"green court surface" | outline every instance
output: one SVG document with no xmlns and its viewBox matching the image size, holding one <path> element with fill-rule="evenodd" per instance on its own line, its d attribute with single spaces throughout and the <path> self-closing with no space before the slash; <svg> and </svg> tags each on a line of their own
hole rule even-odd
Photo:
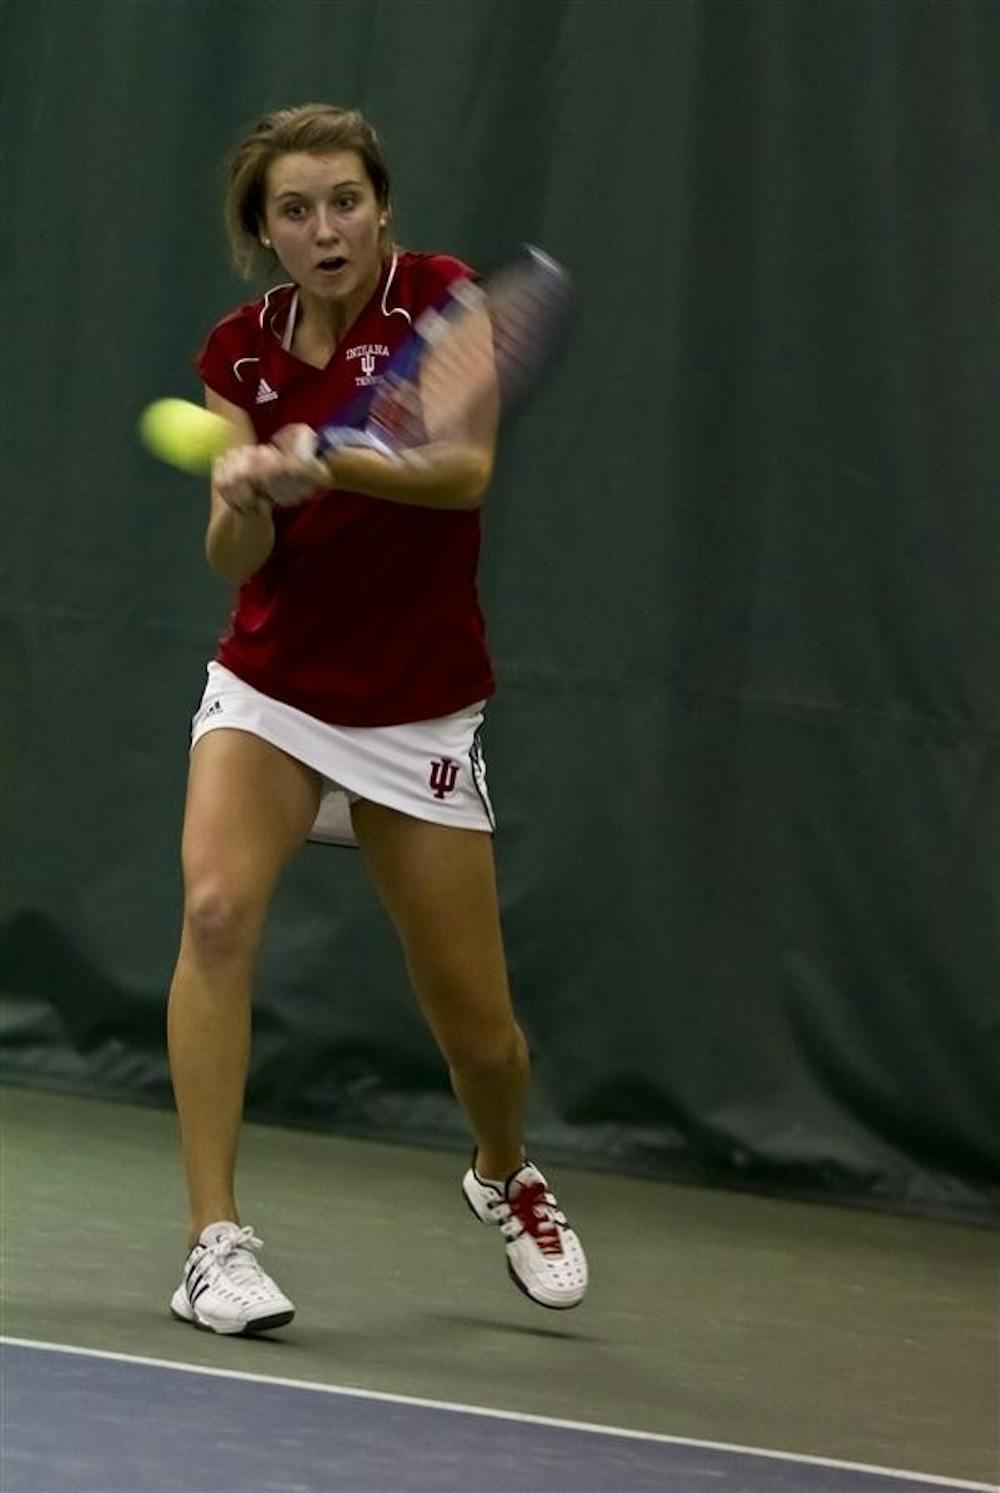
<svg viewBox="0 0 1000 1493">
<path fill-rule="evenodd" d="M 567 1314 L 542 1311 L 520 1296 L 506 1279 L 500 1239 L 471 1219 L 458 1192 L 466 1156 L 248 1125 L 241 1152 L 241 1208 L 267 1245 L 262 1260 L 299 1307 L 295 1323 L 266 1340 L 220 1339 L 173 1322 L 166 1308 L 185 1254 L 183 1186 L 172 1114 L 36 1091 L 3 1090 L 4 1334 L 13 1337 L 776 1450 L 986 1482 L 1000 1478 L 1000 1270 L 996 1234 L 983 1228 L 674 1186 L 626 1177 L 549 1167 L 550 1178 L 589 1252 L 593 1285 L 584 1306 Z"/>
</svg>

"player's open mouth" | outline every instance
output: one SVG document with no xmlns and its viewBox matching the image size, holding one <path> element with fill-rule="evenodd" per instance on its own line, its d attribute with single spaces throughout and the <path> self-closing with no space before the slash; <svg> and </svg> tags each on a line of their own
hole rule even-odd
<svg viewBox="0 0 1000 1493">
<path fill-rule="evenodd" d="M 337 273 L 345 267 L 348 262 L 343 257 L 331 256 L 318 262 L 316 268 L 325 274 L 332 274 Z"/>
</svg>

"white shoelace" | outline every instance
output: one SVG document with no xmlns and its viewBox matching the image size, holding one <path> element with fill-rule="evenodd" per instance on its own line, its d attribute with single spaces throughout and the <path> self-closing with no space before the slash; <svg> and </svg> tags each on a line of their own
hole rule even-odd
<svg viewBox="0 0 1000 1493">
<path fill-rule="evenodd" d="M 252 1227 L 244 1226 L 238 1232 L 226 1235 L 205 1248 L 219 1266 L 224 1268 L 228 1279 L 238 1286 L 248 1287 L 258 1284 L 262 1271 L 254 1252 L 264 1247 L 262 1241 L 254 1235 Z"/>
</svg>

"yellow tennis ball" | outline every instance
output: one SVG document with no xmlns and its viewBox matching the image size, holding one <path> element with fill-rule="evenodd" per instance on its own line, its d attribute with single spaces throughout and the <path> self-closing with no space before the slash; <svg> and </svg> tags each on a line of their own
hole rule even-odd
<svg viewBox="0 0 1000 1493">
<path fill-rule="evenodd" d="M 150 452 L 161 460 L 193 475 L 207 474 L 214 459 L 232 444 L 234 437 L 233 428 L 225 418 L 191 402 L 175 398 L 164 398 L 151 403 L 142 413 L 139 423 L 139 431 L 142 441 Z"/>
</svg>

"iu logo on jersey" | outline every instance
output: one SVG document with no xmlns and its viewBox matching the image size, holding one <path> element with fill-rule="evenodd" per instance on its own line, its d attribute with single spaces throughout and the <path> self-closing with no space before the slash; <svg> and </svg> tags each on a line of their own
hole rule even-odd
<svg viewBox="0 0 1000 1493">
<path fill-rule="evenodd" d="M 354 376 L 356 387 L 364 387 L 378 382 L 379 375 L 376 374 L 377 359 L 389 357 L 389 347 L 383 343 L 357 345 L 347 349 L 345 353 L 345 361 L 352 362 L 356 361 L 360 362 L 362 373 Z"/>
<path fill-rule="evenodd" d="M 433 791 L 435 797 L 442 800 L 455 789 L 459 768 L 459 763 L 450 758 L 444 758 L 440 760 L 432 760 L 429 785 Z"/>
</svg>

